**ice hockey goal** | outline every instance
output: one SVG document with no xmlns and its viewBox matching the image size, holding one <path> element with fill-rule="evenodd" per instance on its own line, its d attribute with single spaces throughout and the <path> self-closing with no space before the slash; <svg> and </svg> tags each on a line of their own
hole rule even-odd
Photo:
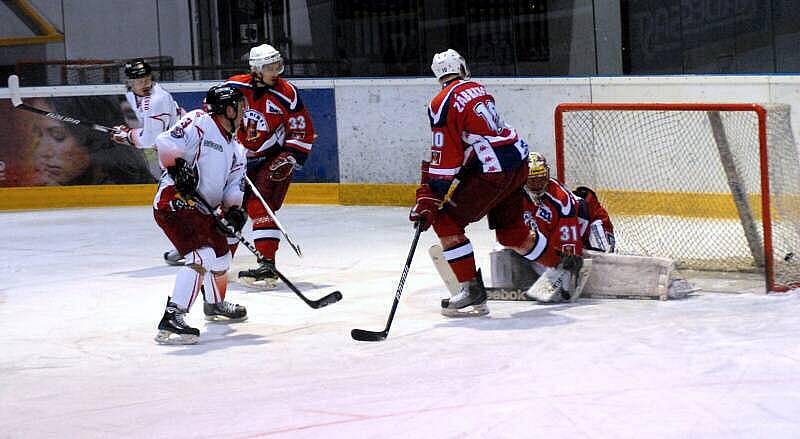
<svg viewBox="0 0 800 439">
<path fill-rule="evenodd" d="M 719 104 L 626 104 L 571 103 L 559 105 L 555 112 L 556 165 L 558 178 L 571 187 L 583 185 L 596 190 L 609 211 L 614 223 L 618 250 L 623 253 L 674 258 L 677 268 L 729 271 L 763 271 L 768 291 L 783 291 L 800 285 L 800 163 L 790 123 L 789 105 Z"/>
</svg>

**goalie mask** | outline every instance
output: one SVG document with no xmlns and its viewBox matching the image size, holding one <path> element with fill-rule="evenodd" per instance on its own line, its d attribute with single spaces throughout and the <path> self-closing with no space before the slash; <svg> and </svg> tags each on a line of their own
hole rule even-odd
<svg viewBox="0 0 800 439">
<path fill-rule="evenodd" d="M 443 52 L 435 54 L 432 61 L 431 68 L 437 80 L 441 80 L 445 75 L 456 74 L 465 79 L 470 79 L 470 72 L 465 60 L 458 52 L 452 49 L 449 49 Z"/>
<path fill-rule="evenodd" d="M 550 170 L 546 158 L 541 153 L 535 152 L 531 152 L 529 155 L 529 172 L 525 187 L 529 194 L 535 199 L 537 199 L 543 195 L 546 190 L 550 177 Z"/>
<path fill-rule="evenodd" d="M 270 45 L 266 44 L 262 44 L 251 49 L 249 53 L 249 64 L 252 69 L 260 72 L 265 65 L 269 65 L 279 63 L 276 67 L 278 75 L 284 72 L 284 63 L 280 52 Z"/>
</svg>

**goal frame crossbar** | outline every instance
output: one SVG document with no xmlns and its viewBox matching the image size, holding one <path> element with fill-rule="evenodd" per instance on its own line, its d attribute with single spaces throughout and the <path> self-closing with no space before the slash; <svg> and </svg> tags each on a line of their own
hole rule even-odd
<svg viewBox="0 0 800 439">
<path fill-rule="evenodd" d="M 756 114 L 758 123 L 759 165 L 760 172 L 761 200 L 763 235 L 763 255 L 765 282 L 767 293 L 785 291 L 789 290 L 788 286 L 777 285 L 775 281 L 774 265 L 770 191 L 768 151 L 767 144 L 767 111 L 763 106 L 751 103 L 733 104 L 699 103 L 562 103 L 557 106 L 554 113 L 556 168 L 557 178 L 563 182 L 566 178 L 564 155 L 564 114 L 569 112 L 588 111 L 679 111 L 732 112 L 751 112 Z"/>
</svg>

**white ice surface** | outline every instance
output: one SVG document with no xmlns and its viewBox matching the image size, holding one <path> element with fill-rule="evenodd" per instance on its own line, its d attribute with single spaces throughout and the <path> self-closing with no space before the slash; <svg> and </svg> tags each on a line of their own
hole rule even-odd
<svg viewBox="0 0 800 439">
<path fill-rule="evenodd" d="M 308 295 L 315 298 L 338 289 L 344 300 L 324 309 L 312 310 L 284 287 L 272 292 L 257 292 L 232 283 L 229 299 L 247 306 L 251 319 L 238 325 L 205 324 L 200 303 L 194 305 L 189 321 L 201 329 L 201 343 L 185 347 L 159 346 L 152 341 L 176 268 L 163 265 L 160 254 L 169 247 L 147 207 L 113 208 L 0 213 L 0 438 L 126 438 L 130 437 L 257 438 L 267 437 L 344 438 L 795 438 L 800 437 L 800 293 L 778 295 L 700 293 L 681 301 L 580 300 L 577 304 L 545 306 L 524 302 L 491 302 L 490 318 L 452 320 L 438 315 L 439 299 L 447 294 L 425 252 L 436 238 L 430 230 L 423 235 L 388 339 L 378 343 L 355 342 L 349 335 L 351 328 L 383 329 L 413 234 L 405 208 L 290 205 L 280 211 L 281 219 L 304 250 L 305 259 L 297 259 L 286 245 L 279 252 L 278 267 Z M 492 246 L 483 222 L 469 229 L 481 265 L 488 274 L 488 253 Z M 242 247 L 234 262 L 234 272 L 252 265 L 255 259 Z"/>
</svg>

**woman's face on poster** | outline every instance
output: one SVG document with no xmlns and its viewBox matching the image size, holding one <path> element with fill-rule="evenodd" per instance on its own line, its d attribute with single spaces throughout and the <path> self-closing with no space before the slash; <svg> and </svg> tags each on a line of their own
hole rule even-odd
<svg viewBox="0 0 800 439">
<path fill-rule="evenodd" d="M 67 184 L 84 173 L 88 169 L 90 162 L 89 153 L 72 132 L 59 122 L 45 117 L 40 117 L 32 124 L 31 131 L 32 150 L 34 157 L 34 168 L 36 172 L 36 178 L 44 185 L 60 185 Z M 40 108 L 45 108 L 40 103 Z M 51 112 L 53 108 L 48 108 Z"/>
</svg>

